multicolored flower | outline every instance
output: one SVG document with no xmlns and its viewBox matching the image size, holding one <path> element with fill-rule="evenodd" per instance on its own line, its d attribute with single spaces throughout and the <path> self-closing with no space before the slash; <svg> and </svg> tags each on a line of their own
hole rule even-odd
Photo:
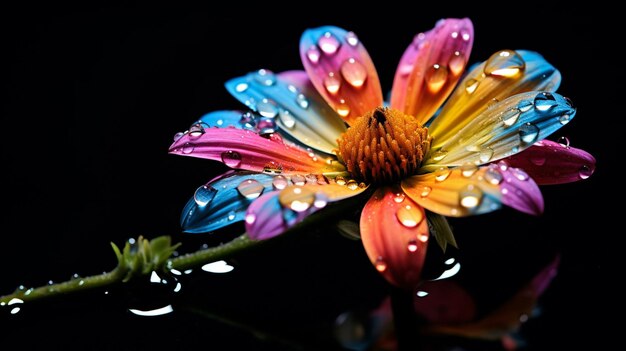
<svg viewBox="0 0 626 351">
<path fill-rule="evenodd" d="M 395 75 L 389 105 L 385 104 L 381 87 L 373 62 L 357 36 L 340 28 L 328 26 L 305 31 L 300 42 L 300 52 L 305 71 L 292 71 L 276 74 L 264 69 L 228 81 L 225 87 L 252 111 L 218 111 L 207 114 L 185 132 L 177 134 L 170 153 L 221 161 L 233 170 L 199 187 L 183 211 L 182 226 L 186 232 L 208 232 L 244 219 L 250 238 L 267 239 L 280 234 L 309 215 L 332 203 L 366 192 L 372 192 L 362 211 L 360 222 L 361 237 L 370 260 L 389 282 L 399 286 L 414 287 L 419 281 L 429 239 L 429 229 L 426 211 L 446 216 L 459 217 L 491 212 L 505 205 L 530 214 L 540 214 L 545 206 L 537 184 L 556 184 L 588 178 L 595 170 L 595 159 L 584 151 L 542 139 L 571 121 L 576 112 L 570 100 L 554 92 L 560 84 L 561 74 L 538 53 L 521 50 L 500 50 L 464 75 L 474 38 L 473 25 L 469 19 L 444 19 L 428 32 L 418 34 L 402 56 Z"/>
</svg>

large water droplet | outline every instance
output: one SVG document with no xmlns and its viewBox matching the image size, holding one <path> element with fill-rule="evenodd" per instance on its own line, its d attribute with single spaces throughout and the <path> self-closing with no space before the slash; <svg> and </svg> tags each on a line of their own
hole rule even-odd
<svg viewBox="0 0 626 351">
<path fill-rule="evenodd" d="M 503 112 L 501 116 L 501 119 L 505 127 L 509 127 L 516 123 L 521 113 L 520 109 L 516 108 L 512 108 Z"/>
<path fill-rule="evenodd" d="M 367 78 L 367 72 L 365 67 L 358 61 L 353 58 L 349 58 L 349 59 L 343 62 L 341 66 L 341 73 L 344 78 L 348 83 L 354 87 L 359 88 L 363 86 Z"/>
<path fill-rule="evenodd" d="M 226 151 L 221 154 L 221 158 L 223 163 L 232 168 L 237 168 L 241 163 L 241 156 L 238 152 L 232 151 Z"/>
<path fill-rule="evenodd" d="M 264 165 L 263 173 L 270 174 L 278 174 L 282 173 L 283 169 L 282 165 L 276 162 L 272 161 L 271 161 Z"/>
<path fill-rule="evenodd" d="M 428 186 L 424 186 L 421 191 L 420 194 L 421 197 L 424 198 L 428 196 L 432 190 L 432 188 Z"/>
<path fill-rule="evenodd" d="M 248 199 L 252 200 L 258 198 L 262 194 L 264 190 L 264 186 L 258 181 L 254 179 L 248 179 L 241 182 L 237 187 L 238 192 Z"/>
<path fill-rule="evenodd" d="M 469 209 L 477 207 L 480 203 L 483 197 L 483 193 L 480 188 L 472 184 L 469 184 L 462 189 L 459 193 L 459 201 L 460 205 L 464 207 Z"/>
<path fill-rule="evenodd" d="M 466 28 L 462 28 L 460 32 L 462 40 L 465 41 L 469 41 L 471 37 L 470 33 L 469 32 Z"/>
<path fill-rule="evenodd" d="M 564 136 L 561 136 L 557 141 L 561 146 L 565 148 L 569 148 L 570 146 L 570 142 L 568 138 Z"/>
<path fill-rule="evenodd" d="M 342 117 L 346 117 L 350 114 L 350 110 L 349 106 L 345 103 L 345 100 L 341 99 L 337 105 L 336 108 L 336 112 Z"/>
<path fill-rule="evenodd" d="M 439 168 L 434 172 L 436 181 L 439 182 L 441 182 L 445 180 L 449 177 L 450 173 L 449 167 L 443 166 Z"/>
<path fill-rule="evenodd" d="M 293 175 L 291 178 L 292 184 L 300 186 L 305 185 L 306 181 L 306 179 L 303 175 L 299 175 Z"/>
<path fill-rule="evenodd" d="M 184 133 L 182 132 L 178 132 L 174 135 L 173 140 L 176 141 L 177 141 L 184 136 Z"/>
<path fill-rule="evenodd" d="M 535 109 L 539 110 L 540 111 L 545 111 L 549 110 L 557 105 L 556 99 L 554 97 L 551 93 L 547 92 L 541 92 L 536 95 L 534 99 L 534 103 Z"/>
<path fill-rule="evenodd" d="M 299 106 L 303 109 L 307 109 L 309 106 L 309 102 L 305 95 L 301 94 L 298 94 L 296 98 L 296 101 Z"/>
<path fill-rule="evenodd" d="M 321 55 L 320 51 L 314 46 L 312 46 L 307 50 L 306 55 L 308 59 L 311 63 L 316 64 L 318 63 Z"/>
<path fill-rule="evenodd" d="M 465 89 L 467 93 L 472 94 L 477 88 L 479 84 L 479 81 L 475 79 L 468 79 L 465 85 Z"/>
<path fill-rule="evenodd" d="M 260 134 L 268 134 L 276 132 L 276 121 L 272 118 L 261 118 L 257 120 L 257 124 L 256 129 L 259 133 Z"/>
<path fill-rule="evenodd" d="M 212 187 L 209 185 L 203 185 L 196 189 L 196 190 L 194 194 L 194 199 L 197 205 L 201 206 L 205 206 L 209 204 L 215 196 L 217 194 L 217 190 Z"/>
<path fill-rule="evenodd" d="M 205 128 L 203 124 L 199 123 L 195 123 L 189 128 L 188 133 L 189 137 L 192 139 L 196 139 L 203 135 L 205 132 L 204 128 Z"/>
<path fill-rule="evenodd" d="M 359 40 L 355 33 L 351 31 L 347 33 L 345 38 L 348 44 L 353 47 L 359 44 Z"/>
<path fill-rule="evenodd" d="M 433 153 L 432 158 L 435 161 L 440 161 L 444 159 L 447 155 L 449 153 L 445 150 L 441 149 Z"/>
<path fill-rule="evenodd" d="M 521 56 L 516 52 L 512 50 L 503 50 L 494 54 L 489 58 L 484 67 L 484 73 L 488 75 L 507 77 L 512 77 L 525 69 L 525 62 Z"/>
<path fill-rule="evenodd" d="M 579 170 L 579 177 L 584 180 L 584 179 L 588 179 L 593 173 L 593 171 L 589 166 L 585 165 L 583 165 Z"/>
<path fill-rule="evenodd" d="M 496 169 L 498 168 L 492 168 L 490 167 L 485 173 L 484 177 L 487 182 L 494 185 L 498 185 L 502 182 L 503 178 L 502 174 Z"/>
<path fill-rule="evenodd" d="M 533 107 L 533 102 L 529 100 L 523 100 L 518 103 L 518 107 L 517 107 L 521 112 L 525 112 L 529 110 Z"/>
<path fill-rule="evenodd" d="M 571 116 L 568 114 L 564 114 L 559 117 L 559 123 L 562 125 L 564 125 L 570 122 Z"/>
<path fill-rule="evenodd" d="M 465 58 L 463 54 L 458 51 L 456 51 L 452 56 L 449 61 L 448 66 L 450 70 L 450 71 L 453 75 L 457 76 L 462 72 L 465 67 Z"/>
<path fill-rule="evenodd" d="M 416 239 L 410 239 L 407 244 L 407 248 L 409 252 L 416 252 L 418 248 L 418 243 Z"/>
<path fill-rule="evenodd" d="M 387 265 L 385 261 L 382 256 L 378 256 L 374 264 L 375 267 L 377 271 L 382 272 L 383 272 L 387 269 Z"/>
<path fill-rule="evenodd" d="M 314 203 L 316 198 L 315 193 L 311 190 L 307 188 L 303 187 L 288 187 L 280 192 L 278 199 L 282 206 L 290 209 L 296 212 L 303 212 L 309 209 Z"/>
<path fill-rule="evenodd" d="M 285 177 L 281 175 L 277 175 L 279 176 L 274 177 L 272 183 L 275 188 L 279 190 L 281 190 L 287 187 L 288 185 L 288 179 Z"/>
<path fill-rule="evenodd" d="M 446 82 L 448 75 L 448 67 L 437 64 L 435 64 L 429 68 L 426 73 L 425 78 L 429 91 L 434 94 L 440 91 Z"/>
<path fill-rule="evenodd" d="M 289 129 L 293 129 L 296 123 L 296 120 L 292 114 L 287 110 L 281 109 L 279 113 L 279 119 L 285 127 Z"/>
<path fill-rule="evenodd" d="M 332 72 L 330 72 L 326 78 L 324 80 L 324 86 L 325 88 L 328 92 L 329 93 L 333 95 L 337 94 L 341 86 L 341 80 Z"/>
<path fill-rule="evenodd" d="M 307 174 L 305 177 L 307 183 L 309 183 L 316 184 L 318 179 L 318 175 L 314 174 Z"/>
<path fill-rule="evenodd" d="M 346 187 L 351 190 L 355 190 L 360 187 L 357 181 L 353 179 L 351 179 L 346 183 Z"/>
<path fill-rule="evenodd" d="M 480 150 L 479 155 L 479 159 L 481 163 L 485 163 L 489 162 L 492 158 L 494 154 L 494 150 L 490 147 L 482 147 Z"/>
<path fill-rule="evenodd" d="M 252 224 L 254 223 L 256 219 L 256 215 L 253 213 L 247 213 L 244 219 L 247 224 Z"/>
<path fill-rule="evenodd" d="M 335 179 L 336 184 L 341 185 L 341 186 L 346 185 L 346 181 L 344 177 L 342 176 L 337 176 Z"/>
<path fill-rule="evenodd" d="M 519 128 L 519 135 L 522 142 L 526 144 L 530 144 L 535 142 L 538 138 L 540 130 L 537 126 L 531 123 L 526 123 Z"/>
<path fill-rule="evenodd" d="M 461 172 L 464 177 L 468 178 L 475 174 L 478 169 L 478 167 L 473 163 L 468 163 L 470 162 L 463 164 L 460 168 Z"/>
<path fill-rule="evenodd" d="M 398 203 L 402 203 L 403 202 L 405 198 L 405 194 L 401 192 L 397 193 L 396 193 L 394 197 L 394 202 Z"/>
<path fill-rule="evenodd" d="M 271 86 L 275 84 L 276 82 L 276 78 L 273 72 L 269 70 L 263 69 L 261 69 L 256 72 L 255 76 L 255 80 L 261 84 L 267 86 Z"/>
<path fill-rule="evenodd" d="M 260 115 L 267 118 L 275 118 L 277 115 L 279 110 L 277 104 L 272 100 L 271 100 L 264 98 L 257 105 L 257 110 Z"/>
<path fill-rule="evenodd" d="M 246 112 L 244 113 L 243 113 L 239 121 L 239 122 L 242 126 L 245 129 L 254 129 L 256 125 L 256 119 L 255 115 L 250 112 Z"/>
<path fill-rule="evenodd" d="M 330 32 L 326 32 L 319 38 L 318 43 L 319 48 L 325 53 L 329 55 L 335 54 L 341 45 L 338 39 Z"/>
<path fill-rule="evenodd" d="M 182 152 L 185 154 L 189 154 L 193 152 L 195 147 L 194 144 L 188 142 L 184 144 L 182 148 Z"/>
<path fill-rule="evenodd" d="M 423 213 L 418 208 L 408 205 L 401 207 L 396 211 L 396 216 L 400 223 L 406 227 L 411 228 L 416 227 L 423 219 Z"/>
</svg>

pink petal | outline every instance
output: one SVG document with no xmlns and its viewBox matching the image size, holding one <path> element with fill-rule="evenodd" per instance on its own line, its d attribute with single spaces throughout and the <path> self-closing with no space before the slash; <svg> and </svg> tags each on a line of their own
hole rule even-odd
<svg viewBox="0 0 626 351">
<path fill-rule="evenodd" d="M 253 202 L 248 209 L 245 218 L 246 231 L 251 238 L 255 240 L 265 240 L 281 234 L 288 229 L 288 221 L 285 217 L 283 209 L 278 200 L 279 191 L 274 191 L 263 195 Z"/>
<path fill-rule="evenodd" d="M 560 255 L 557 255 L 554 259 L 535 276 L 529 284 L 529 288 L 534 294 L 538 298 L 547 288 L 551 282 L 553 278 L 557 275 L 557 270 L 560 263 Z"/>
<path fill-rule="evenodd" d="M 463 19 L 450 19 L 440 20 L 433 29 L 425 33 L 418 34 L 411 45 L 407 48 L 401 59 L 394 78 L 391 100 L 391 106 L 417 118 L 420 123 L 425 123 L 435 112 L 449 95 L 462 75 L 471 51 L 474 36 L 472 23 L 468 18 Z"/>
<path fill-rule="evenodd" d="M 325 164 L 324 160 L 310 157 L 306 151 L 295 147 L 290 147 L 275 139 L 265 138 L 251 131 L 232 128 L 205 128 L 202 133 L 187 133 L 170 146 L 169 153 L 221 161 L 231 168 L 248 170 L 273 174 L 278 173 L 319 172 L 331 171 L 330 165 Z"/>
<path fill-rule="evenodd" d="M 492 169 L 498 169 L 502 176 L 502 180 L 500 184 L 500 190 L 502 195 L 501 200 L 503 204 L 525 213 L 535 215 L 543 214 L 544 206 L 544 201 L 540 189 L 530 176 L 521 169 L 508 166 L 504 160 L 495 165 L 491 165 Z"/>
<path fill-rule="evenodd" d="M 535 144 L 526 150 L 507 159 L 507 162 L 512 166 L 524 169 L 539 185 L 543 185 L 567 183 L 585 179 L 592 175 L 595 170 L 596 160 L 592 155 L 583 150 L 562 145 L 552 141 L 544 140 Z"/>
<path fill-rule="evenodd" d="M 413 289 L 419 281 L 426 253 L 429 236 L 427 221 L 425 217 L 424 209 L 404 194 L 400 188 L 385 187 L 377 190 L 367 203 L 361 214 L 360 225 L 362 241 L 369 258 L 377 270 L 392 284 L 406 288 Z"/>
<path fill-rule="evenodd" d="M 317 90 L 344 120 L 349 123 L 369 111 L 383 105 L 383 98 L 378 76 L 372 60 L 363 45 L 354 33 L 346 31 L 337 27 L 326 26 L 306 30 L 303 34 L 300 41 L 300 53 L 302 61 L 311 81 Z"/>
</svg>

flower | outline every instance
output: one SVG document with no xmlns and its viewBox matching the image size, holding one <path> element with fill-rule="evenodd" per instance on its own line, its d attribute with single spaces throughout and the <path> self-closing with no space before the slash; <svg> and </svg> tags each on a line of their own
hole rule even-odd
<svg viewBox="0 0 626 351">
<path fill-rule="evenodd" d="M 264 69 L 228 81 L 225 86 L 233 96 L 247 105 L 253 112 L 219 111 L 207 114 L 183 133 L 177 133 L 170 153 L 221 161 L 234 170 L 199 187 L 183 211 L 182 226 L 186 232 L 208 232 L 243 219 L 249 236 L 254 239 L 266 239 L 276 236 L 327 204 L 372 191 L 361 213 L 360 226 L 362 242 L 373 265 L 391 284 L 413 288 L 419 281 L 429 239 L 429 230 L 426 211 L 446 216 L 459 217 L 491 212 L 505 205 L 530 214 L 540 214 L 545 206 L 537 184 L 563 183 L 588 178 L 595 170 L 595 159 L 584 151 L 543 139 L 570 121 L 576 113 L 571 101 L 554 92 L 560 83 L 560 73 L 538 53 L 521 50 L 500 50 L 464 75 L 474 38 L 473 27 L 470 19 L 446 19 L 438 22 L 434 29 L 418 34 L 402 56 L 395 75 L 389 107 L 384 104 L 382 91 L 374 65 L 358 36 L 340 28 L 327 26 L 305 31 L 300 42 L 301 59 L 306 71 L 292 71 L 276 74 Z"/>
</svg>

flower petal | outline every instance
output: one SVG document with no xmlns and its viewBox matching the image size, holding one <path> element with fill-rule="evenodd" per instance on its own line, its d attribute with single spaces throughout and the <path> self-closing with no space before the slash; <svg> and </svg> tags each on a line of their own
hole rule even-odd
<svg viewBox="0 0 626 351">
<path fill-rule="evenodd" d="M 534 52 L 520 50 L 516 51 L 508 50 L 503 50 L 496 53 L 488 60 L 472 69 L 454 91 L 436 118 L 429 127 L 429 132 L 434 138 L 432 147 L 436 149 L 441 147 L 463 128 L 489 107 L 488 102 L 501 101 L 520 93 L 539 90 L 553 92 L 558 88 L 561 78 L 560 73 L 540 55 Z"/>
<path fill-rule="evenodd" d="M 495 161 L 510 156 L 531 146 L 536 142 L 543 139 L 570 121 L 574 116 L 576 112 L 569 101 L 557 93 L 541 92 L 526 92 L 508 98 L 492 106 L 478 115 L 462 129 L 448 139 L 431 153 L 424 163 L 424 170 L 432 170 L 442 166 L 459 166 L 466 163 L 483 164 Z"/>
<path fill-rule="evenodd" d="M 567 183 L 585 179 L 591 176 L 595 170 L 595 166 L 596 160 L 592 155 L 583 150 L 563 145 L 552 141 L 544 140 L 535 144 L 523 152 L 510 157 L 506 160 L 510 165 L 524 170 L 540 185 L 556 184 Z"/>
<path fill-rule="evenodd" d="M 276 75 L 268 70 L 263 69 L 241 77 L 232 79 L 225 83 L 227 89 L 233 96 L 264 117 L 275 121 L 282 131 L 308 146 L 330 154 L 338 146 L 336 141 L 345 130 L 345 124 L 333 110 L 327 105 L 308 80 L 305 71 L 294 71 L 286 72 Z"/>
<path fill-rule="evenodd" d="M 503 177 L 503 181 L 500 185 L 500 189 L 502 196 L 501 200 L 503 204 L 525 213 L 533 215 L 538 215 L 543 213 L 544 207 L 543 197 L 539 188 L 532 178 L 529 177 L 527 173 L 520 169 L 509 166 L 503 161 L 496 165 L 490 165 L 491 169 L 499 169 Z"/>
<path fill-rule="evenodd" d="M 385 278 L 389 282 L 397 286 L 413 289 L 419 281 L 426 253 L 429 236 L 427 222 L 423 208 L 404 195 L 399 188 L 384 187 L 377 190 L 364 207 L 360 219 L 361 236 L 363 244 L 370 260 L 375 267 Z"/>
<path fill-rule="evenodd" d="M 430 211 L 446 216 L 455 217 L 460 217 L 485 213 L 496 210 L 501 207 L 500 199 L 501 195 L 498 186 L 502 180 L 502 176 L 498 170 L 491 170 L 486 167 L 478 168 L 472 164 L 451 170 L 445 167 L 432 173 L 410 177 L 403 180 L 401 184 L 403 191 L 417 203 Z M 500 181 L 493 180 L 498 178 Z"/>
<path fill-rule="evenodd" d="M 273 174 L 282 173 L 286 174 L 297 173 L 316 173 L 342 171 L 341 166 L 337 162 L 329 164 L 315 157 L 310 157 L 308 153 L 300 148 L 287 146 L 282 141 L 263 137 L 251 131 L 232 128 L 206 128 L 200 133 L 188 133 L 184 135 L 170 146 L 169 153 L 221 161 L 231 168 L 242 169 Z"/>
<path fill-rule="evenodd" d="M 472 21 L 466 19 L 450 19 L 440 20 L 433 29 L 425 33 L 418 34 L 411 45 L 405 50 L 395 74 L 391 98 L 391 106 L 417 118 L 422 124 L 428 121 L 448 96 L 462 75 L 470 55 L 474 37 Z"/>
<path fill-rule="evenodd" d="M 203 127 L 213 127 L 222 128 L 231 127 L 241 129 L 250 129 L 245 126 L 244 119 L 246 118 L 242 118 L 245 113 L 244 111 L 237 111 L 222 110 L 218 111 L 214 111 L 207 113 L 201 117 L 198 121 Z"/>
<path fill-rule="evenodd" d="M 181 217 L 181 226 L 186 233 L 206 233 L 245 219 L 245 211 L 253 200 L 263 193 L 271 191 L 274 177 L 264 174 L 258 174 L 240 171 L 236 172 L 230 172 L 198 188 L 193 196 L 184 207 Z M 248 186 L 243 188 L 243 193 L 237 188 L 243 184 Z M 253 181 L 251 185 L 245 182 Z"/>
<path fill-rule="evenodd" d="M 350 124 L 355 119 L 367 112 L 383 104 L 382 92 L 378 76 L 372 60 L 364 47 L 355 34 L 334 26 L 326 26 L 306 30 L 303 34 L 300 41 L 300 53 L 302 62 L 311 81 L 317 90 L 344 120 Z"/>
</svg>

